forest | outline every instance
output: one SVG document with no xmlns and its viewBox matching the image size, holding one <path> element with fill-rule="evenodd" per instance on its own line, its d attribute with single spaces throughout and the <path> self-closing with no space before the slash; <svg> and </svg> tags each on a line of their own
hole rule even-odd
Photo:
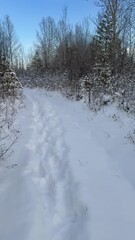
<svg viewBox="0 0 135 240">
<path fill-rule="evenodd" d="M 41 18 L 36 36 L 35 44 L 26 56 L 24 53 L 23 48 L 18 39 L 12 22 L 8 15 L 0 22 L 0 59 L 1 71 L 9 66 L 15 70 L 23 85 L 38 86 L 53 90 L 60 90 L 65 92 L 67 96 L 72 97 L 74 96 L 77 100 L 81 99 L 83 95 L 87 96 L 87 101 L 99 105 L 103 103 L 103 96 L 107 95 L 115 97 L 119 99 L 125 110 L 135 111 L 134 101 L 135 73 L 135 5 L 134 0 L 130 0 L 126 1 L 122 0 L 100 0 L 96 3 L 100 9 L 96 20 L 91 19 L 89 16 L 84 18 L 81 23 L 77 23 L 73 26 L 68 19 L 68 8 L 64 7 L 62 11 L 62 16 L 57 23 L 51 16 Z"/>
<path fill-rule="evenodd" d="M 98 10 L 98 14 L 94 18 L 90 17 L 93 9 L 89 9 L 90 15 L 84 17 L 81 22 L 70 23 L 70 10 L 64 5 L 58 21 L 47 14 L 50 2 L 60 4 L 64 0 L 34 1 L 1 0 L 1 4 L 9 10 L 9 14 L 0 18 L 0 240 L 112 240 L 135 240 L 135 234 L 135 0 L 93 0 Z M 38 14 L 42 9 L 42 4 L 48 7 L 38 26 L 33 44 L 28 52 L 25 52 L 26 42 L 22 43 L 18 36 L 14 23 L 10 17 L 11 12 L 15 14 L 16 24 L 18 19 L 19 30 L 23 32 L 23 27 L 27 34 L 26 25 L 22 27 L 19 21 L 25 22 L 25 17 L 33 23 Z M 81 0 L 71 0 L 69 4 L 78 3 L 78 9 L 82 10 L 79 4 Z M 87 4 L 92 0 L 83 0 Z"/>
</svg>

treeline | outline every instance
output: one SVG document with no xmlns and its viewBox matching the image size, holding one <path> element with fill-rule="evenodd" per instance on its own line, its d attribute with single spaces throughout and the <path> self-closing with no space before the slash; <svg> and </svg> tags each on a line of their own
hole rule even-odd
<svg viewBox="0 0 135 240">
<path fill-rule="evenodd" d="M 24 67 L 24 55 L 22 46 L 20 43 L 15 31 L 14 26 L 8 15 L 7 15 L 1 20 L 0 21 L 0 72 L 6 71 L 4 70 L 8 68 L 7 67 L 15 68 L 16 70 L 23 69 Z"/>
<path fill-rule="evenodd" d="M 91 47 L 90 21 L 89 17 L 85 19 L 82 24 L 78 24 L 74 27 L 68 23 L 67 12 L 66 7 L 63 11 L 63 16 L 61 20 L 56 24 L 55 20 L 50 17 L 43 18 L 39 26 L 39 30 L 37 33 L 37 45 L 36 50 L 32 58 L 30 63 L 30 67 L 35 71 L 49 71 L 53 72 L 58 71 L 63 71 L 67 70 L 70 71 L 71 78 L 75 78 L 79 76 L 83 73 L 86 73 L 88 69 L 92 63 L 89 54 L 91 48 L 91 55 L 93 51 Z"/>
<path fill-rule="evenodd" d="M 135 0 L 97 0 L 99 11 L 96 21 L 87 17 L 80 23 L 76 23 L 75 25 L 70 24 L 68 18 L 68 9 L 64 7 L 62 16 L 57 23 L 52 17 L 42 18 L 36 35 L 37 39 L 32 51 L 29 54 L 24 65 L 24 56 L 12 23 L 7 15 L 0 23 L 0 63 L 7 65 L 7 62 L 11 67 L 13 66 L 18 73 L 23 71 L 24 76 L 23 80 L 23 84 L 43 87 L 44 86 L 50 89 L 65 89 L 67 94 L 75 95 L 79 99 L 83 94 L 88 95 L 88 101 L 92 103 L 92 99 L 98 98 L 102 94 L 114 95 L 117 91 L 121 99 L 125 98 L 128 103 L 130 100 L 135 101 Z M 93 25 L 96 28 L 93 30 Z M 26 71 L 24 68 L 25 64 Z"/>
<path fill-rule="evenodd" d="M 34 53 L 29 56 L 29 63 L 28 68 L 37 73 L 47 72 L 48 71 L 52 73 L 68 71 L 69 80 L 74 81 L 78 80 L 81 77 L 90 73 L 97 74 L 101 79 L 106 81 L 109 75 L 113 76 L 117 74 L 130 72 L 134 72 L 134 62 L 135 58 L 134 54 L 135 34 L 135 5 L 134 0 L 130 0 L 126 1 L 122 0 L 100 0 L 98 3 L 102 10 L 98 15 L 98 19 L 95 25 L 96 30 L 94 35 L 91 26 L 91 18 L 85 18 L 81 24 L 76 23 L 75 27 L 68 23 L 67 8 L 64 9 L 62 17 L 57 24 L 52 17 L 43 18 L 39 26 L 39 30 L 37 33 L 37 42 Z"/>
</svg>

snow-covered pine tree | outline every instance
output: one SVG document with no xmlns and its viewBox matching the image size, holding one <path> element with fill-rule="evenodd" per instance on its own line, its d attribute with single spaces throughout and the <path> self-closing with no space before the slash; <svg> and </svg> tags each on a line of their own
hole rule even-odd
<svg viewBox="0 0 135 240">
<path fill-rule="evenodd" d="M 6 96 L 12 96 L 10 95 L 15 96 L 18 92 L 18 90 L 22 88 L 22 86 L 17 77 L 15 72 L 9 67 L 9 64 L 8 67 L 3 66 L 3 72 L 1 72 L 0 77 L 0 92 L 3 97 Z"/>
<path fill-rule="evenodd" d="M 95 65 L 94 70 L 94 75 L 96 87 L 99 91 L 104 92 L 108 91 L 110 86 L 110 80 L 112 73 L 113 69 L 112 68 L 111 58 L 112 60 L 112 53 L 113 33 L 113 21 L 112 16 L 108 7 L 104 12 L 103 14 L 99 14 L 98 21 L 97 31 L 96 40 L 98 48 L 97 49 L 97 56 Z"/>
</svg>

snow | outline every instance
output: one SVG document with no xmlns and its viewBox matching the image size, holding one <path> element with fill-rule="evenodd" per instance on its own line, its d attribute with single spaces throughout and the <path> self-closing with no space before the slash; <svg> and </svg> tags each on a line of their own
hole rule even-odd
<svg viewBox="0 0 135 240">
<path fill-rule="evenodd" d="M 66 99 L 59 94 L 38 90 L 24 89 L 25 99 L 25 108 L 21 109 L 17 116 L 15 123 L 16 128 L 21 130 L 21 136 L 14 147 L 15 152 L 9 159 L 0 162 L 0 240 L 42 240 L 46 239 L 53 240 L 109 240 L 135 240 L 135 176 L 134 172 L 135 168 L 135 146 L 133 143 L 135 120 L 132 116 L 128 116 L 127 113 L 118 110 L 115 104 L 104 107 L 100 112 L 96 113 L 91 112 L 83 102 L 75 102 Z"/>
</svg>

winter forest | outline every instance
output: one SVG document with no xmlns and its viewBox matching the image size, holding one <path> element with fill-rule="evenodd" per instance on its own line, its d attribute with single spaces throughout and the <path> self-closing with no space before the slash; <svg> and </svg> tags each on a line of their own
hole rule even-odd
<svg viewBox="0 0 135 240">
<path fill-rule="evenodd" d="M 98 9 L 98 13 L 94 19 L 90 15 L 83 18 L 81 22 L 70 23 L 68 6 L 64 5 L 58 21 L 51 16 L 43 16 L 39 23 L 31 48 L 26 53 L 23 44 L 17 34 L 15 25 L 10 16 L 10 8 L 8 15 L 0 17 L 0 240 L 87 240 L 135 240 L 135 119 L 135 0 L 95 0 L 94 4 Z M 93 9 L 89 9 L 90 14 Z"/>
<path fill-rule="evenodd" d="M 43 18 L 39 24 L 39 28 L 36 34 L 35 44 L 26 56 L 24 56 L 23 49 L 16 35 L 13 23 L 7 15 L 2 21 L 1 19 L 0 30 L 0 60 L 2 71 L 9 66 L 14 69 L 17 74 L 20 78 L 23 85 L 44 87 L 51 90 L 58 89 L 64 91 L 69 96 L 75 96 L 77 99 L 82 97 L 82 87 L 86 95 L 90 95 L 87 100 L 90 102 L 102 102 L 102 99 L 96 99 L 101 98 L 104 93 L 114 97 L 118 92 L 117 97 L 122 98 L 120 103 L 124 105 L 125 110 L 129 110 L 134 111 L 134 91 L 135 47 L 135 5 L 134 0 L 127 0 L 129 1 L 119 0 L 114 1 L 110 0 L 101 0 L 96 3 L 99 7 L 99 12 L 97 20 L 93 21 L 89 16 L 84 18 L 81 23 L 76 23 L 74 26 L 69 23 L 68 16 L 68 7 L 63 7 L 62 16 L 58 22 L 57 22 L 50 16 Z"/>
</svg>

